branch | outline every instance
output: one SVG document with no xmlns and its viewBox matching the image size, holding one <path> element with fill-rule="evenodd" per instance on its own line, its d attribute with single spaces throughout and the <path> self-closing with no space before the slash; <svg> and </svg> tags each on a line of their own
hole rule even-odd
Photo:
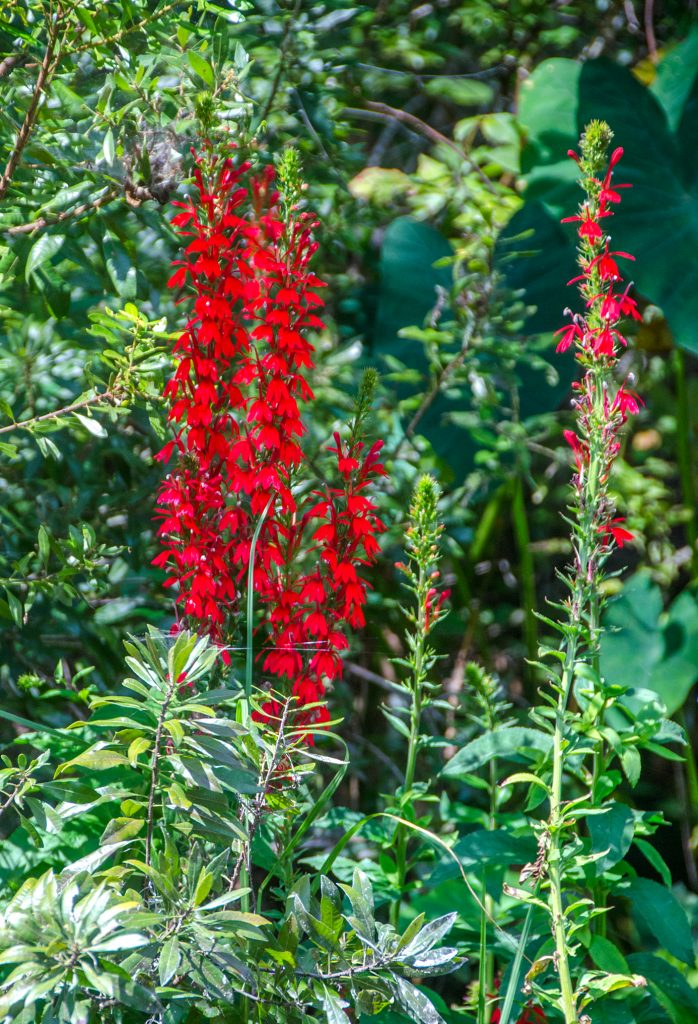
<svg viewBox="0 0 698 1024">
<path fill-rule="evenodd" d="M 285 23 L 283 37 L 279 49 L 279 56 L 277 68 L 271 88 L 260 117 L 260 123 L 266 121 L 271 109 L 280 84 L 284 68 L 286 64 L 286 55 L 291 35 L 291 29 L 299 13 L 301 4 L 301 0 L 296 0 L 295 5 Z"/>
<path fill-rule="evenodd" d="M 248 828 L 248 835 L 247 842 L 241 851 L 232 874 L 229 886 L 230 891 L 237 888 L 242 868 L 260 822 L 266 800 L 267 792 L 273 775 L 285 751 L 284 732 L 294 698 L 290 696 L 285 703 L 278 727 L 274 749 L 266 771 L 259 779 L 259 791 L 255 797 L 252 807 L 251 819 Z M 239 818 L 240 822 L 244 822 L 245 810 L 243 805 Z"/>
<path fill-rule="evenodd" d="M 35 122 L 42 94 L 57 66 L 59 59 L 53 60 L 57 42 L 62 9 L 59 8 L 54 21 L 50 27 L 46 51 L 43 58 L 30 104 L 16 139 L 15 143 L 0 181 L 0 199 L 4 198 L 10 185 L 14 173 L 21 158 L 22 153 L 28 142 Z"/>
<path fill-rule="evenodd" d="M 4 229 L 3 233 L 12 236 L 32 233 L 73 218 L 78 217 L 91 210 L 96 210 L 118 198 L 122 192 L 119 188 L 114 188 L 92 201 L 88 201 L 70 210 L 66 210 L 54 215 L 40 217 L 33 221 Z"/>
<path fill-rule="evenodd" d="M 33 417 L 28 420 L 16 422 L 0 427 L 0 434 L 8 433 L 13 431 L 22 429 L 31 430 L 35 424 L 68 415 L 82 409 L 99 403 L 103 401 L 112 402 L 117 398 L 116 390 L 109 390 L 81 400 L 71 405 L 58 410 Z"/>
<path fill-rule="evenodd" d="M 451 378 L 452 374 L 462 366 L 467 356 L 469 345 L 475 331 L 476 322 L 471 322 L 463 334 L 461 349 L 446 365 L 442 366 L 433 379 L 430 388 L 423 396 L 419 406 L 413 415 L 406 429 L 403 437 L 396 447 L 392 457 L 397 457 L 404 442 L 412 438 L 421 419 L 429 409 L 447 381 Z"/>
<path fill-rule="evenodd" d="M 102 46 L 110 45 L 118 42 L 126 35 L 130 33 L 146 27 L 160 18 L 164 15 L 182 4 L 182 0 L 174 0 L 159 10 L 145 17 L 135 24 L 122 28 L 117 32 L 110 36 L 88 42 L 76 47 L 66 49 L 66 55 L 84 52 Z"/>
<path fill-rule="evenodd" d="M 401 110 L 377 101 L 366 101 L 366 108 L 343 108 L 342 116 L 354 117 L 375 118 L 403 123 L 433 143 L 444 145 L 456 152 L 479 177 L 489 191 L 494 191 L 493 184 L 476 161 L 469 157 L 458 144 L 407 110 Z"/>
<path fill-rule="evenodd" d="M 357 117 L 373 115 L 380 118 L 400 122 L 407 125 L 415 131 L 435 144 L 443 144 L 456 151 L 460 156 L 464 157 L 463 150 L 449 138 L 413 114 L 405 110 L 401 110 L 378 101 L 366 101 L 366 109 L 360 108 L 345 108 L 342 112 L 343 116 Z"/>
</svg>

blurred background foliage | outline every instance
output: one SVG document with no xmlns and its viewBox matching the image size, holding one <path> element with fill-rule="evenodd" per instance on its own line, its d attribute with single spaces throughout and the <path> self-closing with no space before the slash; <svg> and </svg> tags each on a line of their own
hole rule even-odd
<svg viewBox="0 0 698 1024">
<path fill-rule="evenodd" d="M 348 809 L 369 809 L 401 740 L 377 714 L 401 652 L 396 573 L 408 496 L 417 473 L 431 470 L 444 486 L 445 576 L 451 589 L 451 614 L 440 628 L 444 693 L 450 705 L 427 713 L 427 727 L 455 748 L 467 737 L 465 665 L 473 657 L 500 678 L 515 706 L 530 703 L 540 682 L 529 665 L 542 629 L 533 612 L 560 594 L 556 574 L 568 551 L 564 521 L 569 474 L 562 430 L 569 421 L 573 362 L 553 353 L 552 332 L 560 326 L 575 262 L 572 233 L 558 222 L 576 207 L 575 167 L 564 155 L 591 116 L 608 120 L 625 152 L 623 180 L 632 185 L 614 225 L 614 246 L 635 253 L 634 289 L 642 310 L 622 370 L 647 403 L 628 432 L 613 487 L 637 540 L 613 557 L 631 572 L 625 585 L 614 579 L 602 663 L 657 694 L 697 741 L 698 636 L 695 427 L 698 404 L 698 191 L 694 147 L 698 119 L 698 32 L 695 3 L 684 0 L 444 0 L 359 4 L 335 0 L 62 3 L 27 0 L 6 4 L 0 17 L 0 598 L 2 708 L 17 719 L 0 723 L 6 741 L 32 721 L 58 726 L 83 713 L 87 693 L 114 686 L 125 633 L 170 628 L 173 608 L 150 561 L 154 554 L 153 498 L 162 470 L 152 459 L 166 433 L 159 397 L 180 315 L 165 285 L 177 246 L 166 204 L 187 189 L 190 145 L 204 132 L 229 135 L 258 160 L 272 159 L 291 143 L 300 150 L 307 187 L 304 201 L 321 217 L 319 268 L 329 282 L 329 329 L 318 341 L 317 414 L 309 425 L 313 443 L 321 447 L 350 409 L 360 367 L 374 363 L 383 372 L 373 429 L 385 442 L 390 477 L 380 498 L 389 530 L 374 585 L 368 629 L 351 651 L 344 682 L 333 696 L 352 755 L 352 771 L 340 794 Z M 656 838 L 685 892 L 697 892 L 698 779 L 692 754 L 684 764 L 657 761 L 644 776 L 637 808 L 662 806 L 673 827 Z M 430 912 L 451 910 L 447 880 L 429 890 Z M 424 756 L 435 771 L 444 754 L 436 743 Z"/>
</svg>

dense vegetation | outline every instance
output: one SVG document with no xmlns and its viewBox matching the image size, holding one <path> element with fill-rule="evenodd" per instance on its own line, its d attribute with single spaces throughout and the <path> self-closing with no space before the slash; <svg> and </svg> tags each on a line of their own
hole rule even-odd
<svg viewBox="0 0 698 1024">
<path fill-rule="evenodd" d="M 698 212 L 698 32 L 693 4 L 677 0 L 444 0 L 432 3 L 265 0 L 233 2 L 18 0 L 0 11 L 0 742 L 0 1020 L 23 1024 L 367 1021 L 484 1024 L 690 1024 L 698 1019 L 698 721 L 698 574 L 695 447 Z"/>
</svg>

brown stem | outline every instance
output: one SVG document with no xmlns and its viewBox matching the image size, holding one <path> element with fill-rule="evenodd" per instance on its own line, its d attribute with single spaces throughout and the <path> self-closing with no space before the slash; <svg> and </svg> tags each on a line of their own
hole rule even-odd
<svg viewBox="0 0 698 1024">
<path fill-rule="evenodd" d="M 119 197 L 121 189 L 115 188 L 105 193 L 96 199 L 82 204 L 70 210 L 63 211 L 59 214 L 40 217 L 33 221 L 23 224 L 15 225 L 5 229 L 4 233 L 11 236 L 32 233 L 73 218 L 82 216 L 86 212 L 99 209 Z"/>
<path fill-rule="evenodd" d="M 365 108 L 345 108 L 342 112 L 343 116 L 356 117 L 366 116 L 367 112 L 372 112 L 382 118 L 400 122 L 406 124 L 419 134 L 428 139 L 435 144 L 443 144 L 454 150 L 462 157 L 464 156 L 462 149 L 449 138 L 410 112 L 393 107 L 381 102 L 368 100 Z"/>
<path fill-rule="evenodd" d="M 253 802 L 251 818 L 248 828 L 248 837 L 243 849 L 240 853 L 231 877 L 229 886 L 230 892 L 237 887 L 242 869 L 248 858 L 249 852 L 263 811 L 269 785 L 283 753 L 282 748 L 285 727 L 289 716 L 292 704 L 295 698 L 291 697 L 286 702 L 279 723 L 274 749 L 265 774 L 260 779 L 260 788 Z M 243 807 L 240 821 L 244 816 L 244 807 Z"/>
<path fill-rule="evenodd" d="M 294 7 L 286 21 L 284 27 L 283 35 L 279 49 L 278 64 L 271 88 L 263 109 L 260 116 L 260 123 L 266 121 L 271 109 L 280 84 L 283 72 L 286 65 L 286 55 L 291 36 L 291 28 L 300 11 L 301 0 L 296 0 Z"/>
<path fill-rule="evenodd" d="M 36 118 L 42 94 L 57 66 L 59 58 L 54 59 L 63 10 L 60 6 L 50 27 L 46 51 L 40 67 L 31 101 L 0 181 L 0 199 L 4 198 L 11 183 L 12 178 L 31 135 Z"/>
<path fill-rule="evenodd" d="M 103 402 L 113 402 L 117 396 L 113 389 L 97 394 L 56 411 L 43 414 L 24 421 L 16 422 L 0 427 L 0 434 L 22 429 L 31 430 L 35 424 L 65 416 L 84 408 Z"/>
<path fill-rule="evenodd" d="M 66 54 L 80 53 L 103 46 L 111 45 L 118 42 L 126 35 L 132 32 L 141 30 L 159 19 L 163 16 L 179 6 L 182 6 L 182 0 L 174 0 L 155 12 L 134 24 L 121 29 L 117 32 L 110 36 L 88 42 L 76 47 L 66 49 Z"/>
<path fill-rule="evenodd" d="M 654 0 L 646 0 L 644 11 L 644 20 L 645 34 L 650 60 L 655 64 L 657 59 L 657 46 L 654 25 Z"/>
</svg>

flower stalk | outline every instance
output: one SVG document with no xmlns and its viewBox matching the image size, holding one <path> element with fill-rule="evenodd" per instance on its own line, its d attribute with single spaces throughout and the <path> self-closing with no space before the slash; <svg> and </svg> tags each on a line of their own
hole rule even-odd
<svg viewBox="0 0 698 1024">
<path fill-rule="evenodd" d="M 575 821 L 564 801 L 564 772 L 569 743 L 568 708 L 571 691 L 581 663 L 586 664 L 597 679 L 601 602 L 604 566 L 612 550 L 633 538 L 615 512 L 608 486 L 612 466 L 620 448 L 619 433 L 629 414 L 638 412 L 640 399 L 624 385 L 615 384 L 615 373 L 620 352 L 627 343 L 618 326 L 624 316 L 641 319 L 635 302 L 623 287 L 617 259 L 634 259 L 630 254 L 611 250 L 606 224 L 624 186 L 613 183 L 614 171 L 624 152 L 618 147 L 607 157 L 613 134 L 605 122 L 590 122 L 580 140 L 580 152 L 568 154 L 578 163 L 584 198 L 576 215 L 564 219 L 577 224 L 579 276 L 569 283 L 577 283 L 586 311 L 582 314 L 567 312 L 571 322 L 559 331 L 558 352 L 573 347 L 583 373 L 573 387 L 577 429 L 564 432 L 573 453 L 575 465 L 571 511 L 573 559 L 565 581 L 570 594 L 565 602 L 566 621 L 560 625 L 562 670 L 556 690 L 547 856 L 548 896 L 560 990 L 560 1007 L 566 1024 L 576 1024 L 579 1018 L 570 962 L 571 955 L 569 925 L 565 904 L 565 848 Z M 592 776 L 592 791 L 597 781 L 597 756 Z"/>
<path fill-rule="evenodd" d="M 404 584 L 414 599 L 411 607 L 403 610 L 411 628 L 404 633 L 409 656 L 400 663 L 409 668 L 409 680 L 403 687 L 409 696 L 407 757 L 402 795 L 405 805 L 410 802 L 416 778 L 417 760 L 421 744 L 422 714 L 429 701 L 429 673 L 437 657 L 429 642 L 430 633 L 446 613 L 443 606 L 450 592 L 436 588 L 439 577 L 438 563 L 440 559 L 439 541 L 444 528 L 438 518 L 439 487 L 432 477 L 425 475 L 417 481 L 409 511 L 409 525 L 406 531 L 406 562 L 397 565 L 405 577 Z M 398 894 L 391 907 L 391 922 L 398 927 L 400 903 L 408 872 L 407 848 L 408 832 L 404 825 L 398 825 L 395 838 L 396 882 Z"/>
</svg>

